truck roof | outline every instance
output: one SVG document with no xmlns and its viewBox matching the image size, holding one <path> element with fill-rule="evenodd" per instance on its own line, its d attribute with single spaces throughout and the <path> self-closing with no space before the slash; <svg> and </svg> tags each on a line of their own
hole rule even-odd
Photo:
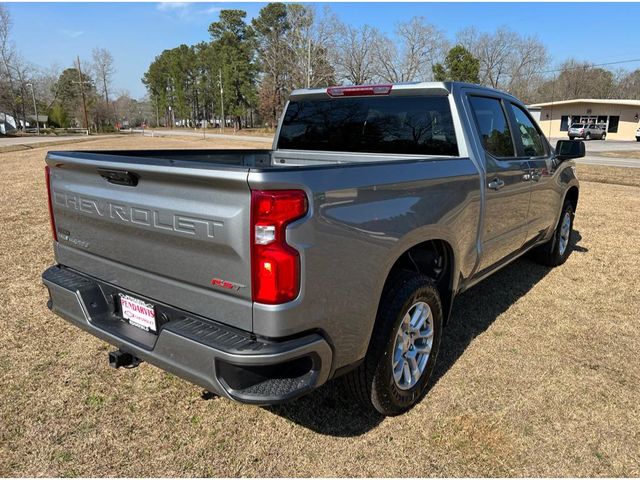
<svg viewBox="0 0 640 480">
<path fill-rule="evenodd" d="M 446 81 L 448 82 L 421 82 L 391 83 L 383 84 L 391 87 L 389 95 L 407 95 L 416 94 L 439 95 L 445 96 L 450 94 L 459 88 L 464 87 L 470 87 L 479 90 L 483 90 L 489 93 L 499 93 L 515 99 L 516 98 L 507 93 L 493 88 L 471 83 Z M 292 100 L 304 98 L 326 98 L 327 94 L 328 88 L 339 88 L 364 87 L 368 85 L 342 85 L 344 86 L 303 89 L 296 89 L 291 93 L 290 98 Z"/>
</svg>

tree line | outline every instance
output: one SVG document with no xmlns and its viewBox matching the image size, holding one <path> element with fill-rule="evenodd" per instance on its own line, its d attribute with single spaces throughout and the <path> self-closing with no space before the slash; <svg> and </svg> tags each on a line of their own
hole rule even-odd
<svg viewBox="0 0 640 480">
<path fill-rule="evenodd" d="M 7 8 L 0 4 L 0 112 L 8 113 L 24 124 L 33 112 L 33 99 L 39 113 L 48 115 L 50 124 L 59 127 L 80 126 L 104 132 L 124 123 L 135 126 L 145 123 L 156 126 L 201 126 L 204 121 L 224 126 L 275 126 L 291 91 L 296 88 L 310 88 L 341 84 L 394 83 L 435 80 L 456 80 L 477 83 L 508 91 L 528 103 L 577 98 L 640 98 L 640 71 L 610 70 L 570 58 L 557 69 L 552 69 L 548 48 L 539 38 L 500 28 L 493 32 L 481 32 L 472 27 L 460 30 L 451 42 L 440 28 L 418 15 L 396 25 L 392 36 L 371 25 L 354 26 L 343 22 L 328 8 L 319 10 L 313 6 L 289 3 L 268 3 L 252 21 L 239 9 L 221 10 L 218 20 L 208 26 L 209 40 L 193 45 L 181 45 L 162 52 L 152 61 L 142 79 L 148 91 L 148 98 L 135 100 L 113 86 L 115 63 L 112 54 L 104 48 L 95 48 L 89 60 L 71 59 L 69 67 L 61 70 L 55 66 L 45 69 L 35 67 L 20 55 L 11 40 L 11 19 Z"/>
<path fill-rule="evenodd" d="M 458 80 L 481 84 L 510 92 L 528 103 L 583 97 L 608 98 L 639 98 L 640 70 L 614 72 L 572 59 L 568 60 L 556 71 L 551 71 L 549 50 L 539 38 L 520 34 L 507 28 L 501 28 L 491 33 L 483 33 L 472 27 L 458 31 L 454 42 L 449 42 L 443 31 L 420 16 L 398 24 L 392 38 L 371 25 L 355 26 L 343 23 L 327 8 L 321 14 L 312 6 L 293 4 L 271 3 L 260 10 L 258 16 L 249 22 L 243 10 L 222 10 L 219 19 L 209 27 L 210 41 L 191 46 L 184 45 L 165 51 L 153 61 L 143 79 L 156 110 L 156 122 L 167 125 L 179 118 L 194 126 L 202 119 L 219 119 L 224 115 L 226 124 L 232 123 L 238 128 L 259 122 L 271 126 L 276 124 L 289 94 L 295 88 L 323 87 L 334 84 L 394 83 L 435 80 Z"/>
<path fill-rule="evenodd" d="M 131 99 L 127 92 L 115 92 L 112 84 L 115 71 L 115 62 L 112 54 L 105 48 L 94 48 L 90 60 L 73 59 L 69 68 L 61 69 L 54 65 L 46 69 L 39 68 L 31 64 L 19 53 L 11 39 L 12 25 L 11 17 L 6 7 L 0 3 L 0 113 L 8 114 L 14 118 L 19 128 L 35 124 L 35 110 L 40 116 L 47 116 L 46 125 L 60 128 L 77 127 L 88 128 L 93 131 L 111 131 L 124 120 L 139 124 L 150 117 L 148 102 Z"/>
</svg>

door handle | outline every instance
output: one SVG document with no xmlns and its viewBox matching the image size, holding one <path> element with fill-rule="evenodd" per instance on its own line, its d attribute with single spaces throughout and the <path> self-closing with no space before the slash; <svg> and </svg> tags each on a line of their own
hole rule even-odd
<svg viewBox="0 0 640 480">
<path fill-rule="evenodd" d="M 505 182 L 499 178 L 496 178 L 487 184 L 490 189 L 498 190 L 504 186 Z"/>
</svg>

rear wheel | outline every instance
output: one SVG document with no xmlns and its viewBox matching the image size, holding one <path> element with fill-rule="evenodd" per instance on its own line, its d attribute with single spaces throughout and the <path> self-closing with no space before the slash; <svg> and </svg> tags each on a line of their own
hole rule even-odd
<svg viewBox="0 0 640 480">
<path fill-rule="evenodd" d="M 585 140 L 590 140 L 591 136 L 591 135 L 588 131 L 585 136 Z"/>
<path fill-rule="evenodd" d="M 534 257 L 538 262 L 551 267 L 557 266 L 562 264 L 566 261 L 572 250 L 570 241 L 574 217 L 574 208 L 570 201 L 565 201 L 561 215 L 553 236 L 548 242 L 536 248 L 533 252 Z"/>
<path fill-rule="evenodd" d="M 402 272 L 392 281 L 383 294 L 374 330 L 364 362 L 355 370 L 345 376 L 346 385 L 367 410 L 373 409 L 384 415 L 399 415 L 416 405 L 427 391 L 428 381 L 433 371 L 440 344 L 443 317 L 440 298 L 437 290 L 429 278 L 415 272 Z"/>
<path fill-rule="evenodd" d="M 602 138 L 601 136 L 601 140 L 603 140 L 603 142 L 606 138 L 606 134 L 603 133 Z"/>
</svg>

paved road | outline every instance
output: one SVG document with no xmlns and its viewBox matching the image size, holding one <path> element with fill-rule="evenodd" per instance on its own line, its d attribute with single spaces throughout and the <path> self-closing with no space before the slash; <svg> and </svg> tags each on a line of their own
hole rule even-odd
<svg viewBox="0 0 640 480">
<path fill-rule="evenodd" d="M 640 142 L 632 141 L 606 140 L 604 141 L 596 140 L 585 141 L 586 157 L 577 160 L 578 163 L 597 165 L 621 167 L 640 168 L 640 159 L 629 157 L 617 158 L 599 155 L 602 152 L 623 152 L 640 151 Z M 567 140 L 566 136 L 561 138 L 553 138 L 549 141 L 553 146 L 559 140 Z"/>
<path fill-rule="evenodd" d="M 632 141 L 616 141 L 608 140 L 604 141 L 594 140 L 585 142 L 586 152 L 586 157 L 577 161 L 586 164 L 622 167 L 640 168 L 640 158 L 626 157 L 618 158 L 599 155 L 602 152 L 636 152 L 640 151 L 640 142 Z"/>
<path fill-rule="evenodd" d="M 228 140 L 247 141 L 252 142 L 271 143 L 274 139 L 271 137 L 266 137 L 242 135 L 223 134 L 215 133 L 206 133 L 206 139 L 218 138 Z M 191 137 L 202 138 L 203 134 L 202 130 L 197 131 L 184 129 L 175 129 L 173 130 L 152 130 L 154 131 L 146 130 L 144 131 L 144 136 L 187 136 Z M 132 133 L 142 134 L 143 132 L 141 129 L 133 129 Z"/>
<path fill-rule="evenodd" d="M 640 168 L 640 159 L 626 158 L 621 158 L 605 157 L 594 155 L 589 155 L 589 153 L 586 157 L 576 160 L 577 163 L 597 165 L 619 167 Z"/>
<path fill-rule="evenodd" d="M 41 144 L 50 144 L 76 142 L 95 140 L 108 137 L 108 135 L 102 135 L 88 136 L 84 135 L 74 136 L 58 136 L 60 137 L 43 135 L 41 136 L 31 136 L 9 137 L 0 137 L 0 148 L 5 147 L 18 147 L 22 146 L 27 147 L 36 147 Z"/>
</svg>

